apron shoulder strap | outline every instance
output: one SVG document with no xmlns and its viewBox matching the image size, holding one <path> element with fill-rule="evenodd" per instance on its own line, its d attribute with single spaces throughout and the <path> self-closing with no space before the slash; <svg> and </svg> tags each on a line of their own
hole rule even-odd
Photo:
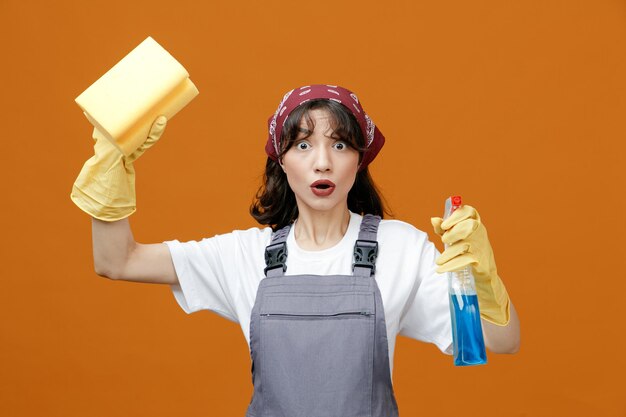
<svg viewBox="0 0 626 417">
<path fill-rule="evenodd" d="M 378 251 L 377 232 L 381 217 L 376 215 L 366 214 L 363 218 L 360 228 L 359 235 L 354 247 L 353 264 L 353 272 L 355 276 L 370 277 L 375 275 L 375 265 Z"/>
<path fill-rule="evenodd" d="M 353 272 L 355 276 L 370 277 L 375 275 L 375 265 L 378 249 L 377 234 L 378 226 L 381 220 L 380 216 L 366 214 L 363 218 L 360 227 L 359 235 L 354 247 L 353 262 Z M 266 266 L 264 270 L 266 277 L 274 277 L 283 276 L 286 270 L 287 252 L 287 247 L 286 242 L 291 226 L 287 225 L 272 234 L 271 243 L 266 247 L 265 254 L 265 258 Z"/>
<path fill-rule="evenodd" d="M 264 270 L 266 277 L 272 277 L 283 276 L 286 270 L 287 252 L 287 247 L 286 242 L 291 225 L 289 224 L 273 233 L 270 244 L 266 247 L 265 254 L 265 258 L 266 266 Z"/>
</svg>

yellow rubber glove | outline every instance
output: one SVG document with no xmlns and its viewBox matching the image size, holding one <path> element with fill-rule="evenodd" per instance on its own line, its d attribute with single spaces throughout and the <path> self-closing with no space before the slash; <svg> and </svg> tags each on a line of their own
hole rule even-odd
<svg viewBox="0 0 626 417">
<path fill-rule="evenodd" d="M 94 156 L 87 160 L 75 182 L 71 194 L 71 199 L 78 207 L 95 218 L 105 221 L 115 221 L 128 217 L 136 211 L 135 183 L 135 173 L 133 162 L 158 141 L 164 131 L 167 121 L 164 116 L 160 116 L 152 125 L 147 140 L 134 152 L 126 157 L 95 129 L 93 136 L 95 141 L 94 150 Z"/>
<path fill-rule="evenodd" d="M 485 226 L 481 223 L 479 214 L 474 208 L 468 205 L 463 205 L 456 210 L 445 221 L 437 216 L 430 219 L 435 231 L 441 238 L 443 243 L 449 245 L 436 261 L 438 273 L 455 271 L 471 265 L 475 281 L 481 317 L 486 320 L 495 324 L 505 326 L 510 320 L 510 301 L 504 285 L 498 275 L 493 253 L 487 234 Z"/>
</svg>

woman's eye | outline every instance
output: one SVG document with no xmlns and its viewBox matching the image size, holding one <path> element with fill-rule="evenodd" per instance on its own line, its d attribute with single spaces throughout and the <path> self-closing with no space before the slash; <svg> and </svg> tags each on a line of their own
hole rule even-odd
<svg viewBox="0 0 626 417">
<path fill-rule="evenodd" d="M 308 143 L 304 142 L 299 142 L 301 143 L 296 144 L 297 149 L 304 150 L 308 149 L 309 146 Z"/>
<path fill-rule="evenodd" d="M 347 144 L 343 142 L 339 141 L 334 144 L 335 149 L 339 150 L 343 150 L 347 148 Z"/>
</svg>

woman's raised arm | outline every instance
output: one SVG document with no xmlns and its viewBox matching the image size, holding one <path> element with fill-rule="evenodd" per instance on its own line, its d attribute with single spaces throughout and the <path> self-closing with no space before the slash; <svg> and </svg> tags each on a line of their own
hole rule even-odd
<svg viewBox="0 0 626 417">
<path fill-rule="evenodd" d="M 130 155 L 124 155 L 95 128 L 94 133 L 94 156 L 86 161 L 72 188 L 71 199 L 80 209 L 92 216 L 92 227 L 94 262 L 96 273 L 114 279 L 143 282 L 176 284 L 177 279 L 169 250 L 165 244 L 142 244 L 135 242 L 127 217 L 134 213 L 136 209 L 134 161 L 159 140 L 168 120 L 162 115 L 153 124 L 145 142 Z"/>
<path fill-rule="evenodd" d="M 127 218 L 118 221 L 108 222 L 92 218 L 92 232 L 94 269 L 98 275 L 118 280 L 149 283 L 177 284 L 178 280 L 167 244 L 162 243 L 154 244 L 142 244 L 135 241 Z"/>
</svg>

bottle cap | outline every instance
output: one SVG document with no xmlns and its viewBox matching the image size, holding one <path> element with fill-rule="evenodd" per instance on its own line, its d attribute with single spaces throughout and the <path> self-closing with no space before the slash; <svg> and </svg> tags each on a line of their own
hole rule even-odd
<svg viewBox="0 0 626 417">
<path fill-rule="evenodd" d="M 444 215 L 443 220 L 447 219 L 454 211 L 460 207 L 462 203 L 462 199 L 461 196 L 456 195 L 458 196 L 450 196 L 450 197 L 446 199 L 445 204 Z"/>
<path fill-rule="evenodd" d="M 459 195 L 455 196 L 452 196 L 450 197 L 451 201 L 451 209 L 450 214 L 451 214 L 462 205 L 462 200 L 461 196 L 457 196 Z"/>
</svg>

